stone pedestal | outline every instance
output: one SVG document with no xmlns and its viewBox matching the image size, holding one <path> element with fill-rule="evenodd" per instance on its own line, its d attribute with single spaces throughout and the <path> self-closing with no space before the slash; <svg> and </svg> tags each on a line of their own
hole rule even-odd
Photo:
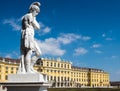
<svg viewBox="0 0 120 91">
<path fill-rule="evenodd" d="M 11 83 L 7 82 L 9 83 L 2 83 L 2 85 L 7 87 L 7 91 L 47 91 L 47 88 L 51 85 L 48 83 L 44 83 L 36 82 L 32 82 L 24 83 L 26 82 L 22 83 L 21 82 L 15 83 L 16 82 Z"/>
<path fill-rule="evenodd" d="M 9 74 L 8 77 L 8 82 L 47 82 L 47 76 L 44 74 L 37 73 L 31 74 L 32 73 L 28 73 L 24 74 Z"/>
<path fill-rule="evenodd" d="M 12 74 L 8 75 L 8 82 L 2 83 L 0 83 L 2 85 L 7 87 L 7 91 L 47 91 L 47 88 L 51 86 L 52 85 L 48 83 L 47 80 L 47 76 L 43 74 L 36 73 L 34 74 Z"/>
</svg>

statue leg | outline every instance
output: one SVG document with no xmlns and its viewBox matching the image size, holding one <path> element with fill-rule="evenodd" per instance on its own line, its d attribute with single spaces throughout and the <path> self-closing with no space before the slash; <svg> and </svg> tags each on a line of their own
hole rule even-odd
<svg viewBox="0 0 120 91">
<path fill-rule="evenodd" d="M 21 52 L 20 63 L 17 73 L 19 74 L 24 73 L 22 74 L 26 73 L 25 68 L 25 67 L 24 64 L 25 66 L 24 62 L 25 58 L 24 60 L 24 55 L 25 55 L 22 49 Z"/>
<path fill-rule="evenodd" d="M 25 72 L 25 68 L 24 64 L 25 66 L 24 61 L 24 55 L 22 53 L 21 58 L 21 73 L 25 73 L 26 71 Z"/>
<path fill-rule="evenodd" d="M 39 50 L 35 51 L 35 55 L 32 57 L 31 62 L 31 70 L 35 72 L 38 72 L 36 71 L 35 71 L 33 67 L 36 62 L 39 58 L 41 54 L 41 52 L 42 51 Z"/>
<path fill-rule="evenodd" d="M 30 68 L 31 60 L 32 50 L 28 50 L 25 57 L 25 68 L 27 73 L 33 73 L 33 72 Z"/>
</svg>

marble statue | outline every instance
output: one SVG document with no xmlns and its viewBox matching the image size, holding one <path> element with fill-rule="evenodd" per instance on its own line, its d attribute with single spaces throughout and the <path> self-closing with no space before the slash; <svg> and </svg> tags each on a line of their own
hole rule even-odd
<svg viewBox="0 0 120 91">
<path fill-rule="evenodd" d="M 34 30 L 39 30 L 40 28 L 40 26 L 36 19 L 36 17 L 38 14 L 39 12 L 40 14 L 40 8 L 39 8 L 41 4 L 38 2 L 34 2 L 30 5 L 29 10 L 29 12 L 22 17 L 22 22 L 21 37 L 21 42 L 20 49 L 21 55 L 20 64 L 18 72 L 18 74 L 21 73 L 34 73 L 38 72 L 34 70 L 33 67 L 33 66 L 36 62 L 40 56 L 41 55 L 41 51 L 34 37 Z"/>
</svg>

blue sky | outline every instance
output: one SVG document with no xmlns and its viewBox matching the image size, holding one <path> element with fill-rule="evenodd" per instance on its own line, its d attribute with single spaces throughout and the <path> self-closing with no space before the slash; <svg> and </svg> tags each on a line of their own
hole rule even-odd
<svg viewBox="0 0 120 91">
<path fill-rule="evenodd" d="M 60 57 L 65 60 L 67 61 L 71 61 L 75 66 L 86 67 L 90 67 L 95 68 L 102 69 L 110 73 L 110 80 L 113 81 L 120 81 L 120 1 L 118 0 L 38 0 L 41 4 L 41 11 L 37 18 L 41 26 L 40 30 L 35 32 L 35 37 L 41 49 L 42 53 L 42 57 L 56 58 Z M 0 47 L 0 57 L 19 58 L 20 54 L 19 48 L 20 42 L 21 17 L 28 12 L 29 5 L 33 2 L 35 1 L 33 0 L 1 0 L 0 7 L 0 42 L 1 40 Z"/>
</svg>

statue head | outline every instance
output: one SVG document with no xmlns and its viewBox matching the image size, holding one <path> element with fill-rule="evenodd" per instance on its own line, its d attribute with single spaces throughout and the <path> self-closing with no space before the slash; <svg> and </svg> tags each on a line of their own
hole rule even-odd
<svg viewBox="0 0 120 91">
<path fill-rule="evenodd" d="M 42 5 L 38 2 L 34 2 L 30 5 L 29 10 L 29 12 L 37 11 L 35 12 L 39 13 L 40 12 L 40 8 L 38 8 Z"/>
</svg>

